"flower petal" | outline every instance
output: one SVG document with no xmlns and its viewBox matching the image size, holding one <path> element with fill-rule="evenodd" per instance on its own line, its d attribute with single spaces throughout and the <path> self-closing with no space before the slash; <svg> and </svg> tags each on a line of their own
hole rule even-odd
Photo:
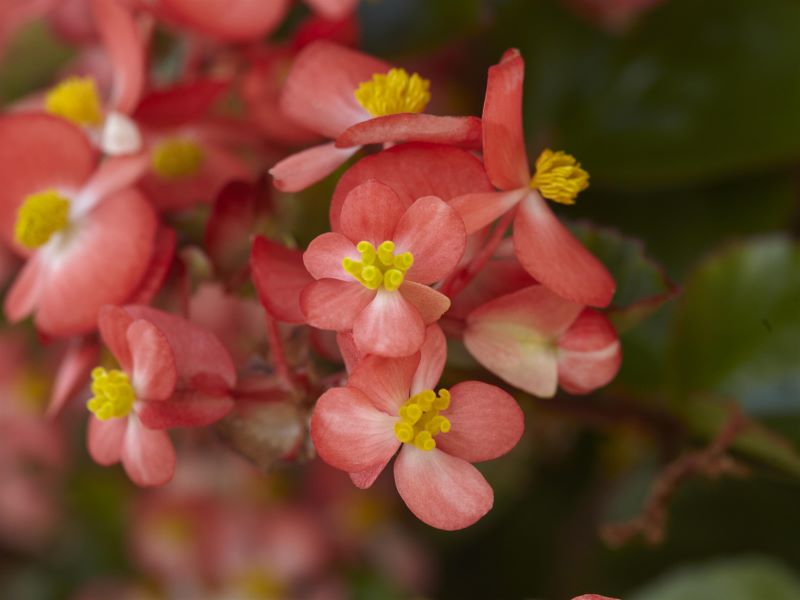
<svg viewBox="0 0 800 600">
<path fill-rule="evenodd" d="M 466 461 L 436 449 L 429 451 L 421 450 L 410 444 L 405 444 L 394 463 L 394 476 L 398 492 L 412 513 L 428 525 L 445 530 L 459 530 L 474 524 L 490 510 L 493 504 L 493 491 L 479 471 Z"/>
<path fill-rule="evenodd" d="M 385 462 L 376 465 L 366 470 L 354 473 L 349 473 L 350 478 L 354 485 L 360 489 L 367 489 L 372 486 L 383 471 L 391 459 L 391 455 Z"/>
<path fill-rule="evenodd" d="M 419 313 L 401 294 L 381 289 L 367 306 L 358 314 L 352 325 L 355 343 L 362 353 L 391 357 L 407 356 L 418 351 L 424 340 L 425 326 Z"/>
<path fill-rule="evenodd" d="M 608 384 L 616 375 L 619 370 L 622 358 L 621 347 L 616 333 L 610 321 L 602 314 L 586 308 L 559 341 L 558 357 L 559 383 L 567 392 L 574 394 L 585 394 Z"/>
<path fill-rule="evenodd" d="M 555 394 L 557 386 L 557 359 L 556 340 L 574 321 L 583 308 L 579 305 L 566 301 L 540 285 L 534 285 L 496 299 L 469 314 L 464 335 L 464 342 L 471 354 L 485 367 L 512 385 L 540 397 L 550 397 Z"/>
<path fill-rule="evenodd" d="M 335 21 L 342 19 L 352 13 L 357 6 L 358 0 L 306 0 L 307 4 L 317 13 L 328 20 Z"/>
<path fill-rule="evenodd" d="M 426 329 L 425 340 L 420 350 L 420 359 L 410 387 L 410 395 L 412 396 L 424 390 L 433 390 L 438 384 L 445 366 L 447 355 L 447 343 L 443 330 L 437 325 L 429 325 Z"/>
<path fill-rule="evenodd" d="M 357 251 L 354 243 L 339 233 L 328 232 L 314 238 L 302 256 L 304 266 L 314 279 L 336 279 L 353 283 L 354 278 L 344 270 L 342 263 L 343 259 L 348 257 L 354 260 L 360 260 L 361 256 Z"/>
<path fill-rule="evenodd" d="M 111 419 L 102 422 L 93 415 L 89 419 L 87 431 L 87 447 L 90 455 L 95 462 L 104 466 L 108 466 L 120 461 L 125 434 L 127 427 L 127 418 Z"/>
<path fill-rule="evenodd" d="M 360 147 L 353 147 L 341 149 L 336 147 L 334 143 L 328 143 L 309 148 L 300 152 L 293 154 L 275 164 L 269 171 L 273 178 L 275 187 L 283 192 L 297 192 L 305 189 L 329 175 L 358 151 Z"/>
<path fill-rule="evenodd" d="M 358 349 L 353 338 L 352 330 L 345 332 L 336 332 L 336 343 L 347 373 L 353 372 L 353 370 L 363 358 L 363 354 Z"/>
<path fill-rule="evenodd" d="M 524 72 L 524 61 L 517 50 L 509 50 L 503 57 L 500 63 L 489 68 L 486 95 L 483 110 L 483 151 L 485 167 L 493 184 L 501 190 L 510 190 L 527 186 L 531 176 L 525 146 L 522 122 L 522 103 Z"/>
<path fill-rule="evenodd" d="M 349 282 L 333 279 L 322 279 L 307 286 L 301 293 L 300 304 L 308 324 L 314 327 L 336 331 L 345 331 L 352 328 L 355 320 L 376 296 L 376 292 L 368 289 L 355 281 Z"/>
<path fill-rule="evenodd" d="M 160 486 L 171 480 L 174 473 L 176 458 L 174 448 L 166 431 L 152 430 L 143 426 L 136 417 L 132 416 L 127 419 L 128 423 L 121 454 L 121 459 L 126 472 L 132 481 L 139 486 Z"/>
<path fill-rule="evenodd" d="M 174 392 L 167 401 L 159 402 L 145 402 L 139 410 L 138 415 L 143 425 L 150 429 L 167 429 L 177 427 L 205 427 L 218 421 L 227 415 L 234 407 L 234 401 L 231 396 L 223 392 L 214 393 L 191 389 L 185 389 Z"/>
<path fill-rule="evenodd" d="M 168 341 L 155 325 L 143 319 L 139 319 L 132 322 L 127 329 L 126 335 L 132 358 L 132 384 L 138 400 L 166 400 L 171 396 L 175 388 L 177 379 L 175 360 L 173 353 Z"/>
<path fill-rule="evenodd" d="M 133 365 L 133 360 L 127 336 L 127 330 L 134 320 L 127 312 L 118 306 L 106 305 L 100 309 L 98 319 L 98 327 L 104 344 L 112 353 L 123 371 L 131 374 Z"/>
<path fill-rule="evenodd" d="M 202 79 L 196 81 L 175 85 L 165 89 L 151 90 L 143 97 L 134 114 L 136 122 L 148 127 L 166 129 L 179 127 L 199 121 L 209 113 L 214 105 L 231 85 L 227 80 Z"/>
<path fill-rule="evenodd" d="M 406 208 L 392 189 L 376 180 L 368 180 L 351 190 L 347 196 L 342 207 L 341 217 L 341 233 L 356 244 L 364 240 L 371 242 L 376 247 L 386 240 L 392 240 L 395 229 L 403 216 Z"/>
<path fill-rule="evenodd" d="M 99 347 L 93 336 L 72 340 L 58 368 L 46 414 L 50 418 L 56 416 L 64 406 L 85 384 L 88 379 L 93 366 L 97 364 L 100 352 Z"/>
<path fill-rule="evenodd" d="M 363 158 L 345 172 L 336 186 L 330 209 L 330 218 L 333 231 L 340 231 L 340 214 L 345 198 L 353 188 L 370 179 L 376 179 L 393 189 L 407 208 L 420 197 L 435 196 L 447 201 L 457 196 L 475 192 L 490 192 L 492 188 L 481 162 L 471 153 L 461 149 L 448 146 L 418 143 L 410 143 L 395 146 L 387 150 Z"/>
<path fill-rule="evenodd" d="M 361 391 L 347 387 L 328 390 L 318 400 L 311 419 L 311 435 L 315 448 L 324 461 L 334 467 L 349 472 L 361 472 L 376 466 L 385 464 L 397 450 L 400 444 L 394 433 L 394 424 L 397 418 L 379 410 L 373 404 Z"/>
<path fill-rule="evenodd" d="M 126 303 L 135 304 L 149 304 L 161 289 L 168 275 L 174 259 L 177 242 L 177 236 L 175 230 L 163 225 L 157 231 L 154 250 L 147 271 L 134 292 L 126 299 Z"/>
<path fill-rule="evenodd" d="M 113 66 L 114 80 L 111 103 L 114 110 L 124 114 L 130 114 L 138 103 L 144 86 L 145 78 L 145 46 L 140 32 L 130 12 L 120 3 L 115 0 L 92 0 L 92 11 L 98 31 Z"/>
<path fill-rule="evenodd" d="M 258 292 L 259 298 L 263 306 L 272 317 L 278 320 L 291 323 L 304 323 L 305 319 L 300 304 L 301 291 L 313 281 L 303 264 L 303 255 L 298 251 L 287 248 L 259 235 L 254 241 L 250 261 L 251 276 Z"/>
<path fill-rule="evenodd" d="M 158 223 L 153 209 L 140 193 L 130 188 L 112 194 L 75 226 L 74 235 L 65 241 L 63 247 L 48 247 L 48 259 L 44 269 L 41 297 L 34 321 L 40 330 L 54 336 L 65 336 L 88 332 L 96 328 L 99 310 L 104 304 L 120 304 L 128 299 L 143 279 L 151 260 Z M 62 240 L 51 240 L 58 245 Z"/>
<path fill-rule="evenodd" d="M 390 65 L 363 53 L 321 39 L 306 46 L 297 56 L 286 81 L 281 101 L 282 111 L 297 123 L 313 131 L 334 139 L 352 125 L 372 117 L 357 101 L 354 94 L 361 83 L 370 80 L 374 74 L 389 72 Z"/>
<path fill-rule="evenodd" d="M 429 284 L 442 279 L 450 273 L 462 258 L 466 244 L 466 235 L 463 221 L 451 207 L 439 198 L 429 196 L 417 199 L 400 219 L 394 234 L 397 253 L 408 251 L 414 256 L 413 264 L 406 274 L 407 278 L 418 283 Z"/>
<path fill-rule="evenodd" d="M 43 287 L 44 271 L 40 254 L 34 254 L 25 264 L 17 276 L 4 301 L 4 311 L 9 322 L 16 323 L 33 313 L 39 303 Z"/>
<path fill-rule="evenodd" d="M 491 460 L 506 454 L 518 443 L 524 431 L 524 414 L 515 399 L 499 387 L 476 381 L 465 381 L 450 388 L 451 398 L 450 408 L 440 413 L 451 421 L 451 430 L 436 437 L 437 447 L 443 451 L 472 463 Z"/>
<path fill-rule="evenodd" d="M 481 121 L 476 117 L 437 116 L 421 113 L 400 113 L 370 119 L 354 124 L 336 138 L 336 145 L 341 148 L 374 144 L 414 142 L 424 142 L 457 145 L 472 149 L 480 149 L 482 132 Z"/>
<path fill-rule="evenodd" d="M 450 307 L 450 299 L 445 295 L 426 285 L 420 284 L 413 281 L 404 281 L 399 290 L 403 297 L 416 308 L 425 324 L 429 325 L 438 321 L 441 317 Z"/>
<path fill-rule="evenodd" d="M 180 21 L 208 36 L 221 41 L 230 42 L 253 40 L 264 36 L 279 26 L 289 6 L 289 0 L 271 0 L 267 2 L 260 0 L 161 0 L 166 10 Z"/>
<path fill-rule="evenodd" d="M 361 360 L 352 372 L 348 381 L 348 386 L 359 390 L 380 410 L 392 416 L 397 416 L 400 406 L 409 399 L 412 380 L 420 362 L 420 357 L 417 353 L 403 358 L 389 358 L 372 355 L 367 356 Z"/>
<path fill-rule="evenodd" d="M 485 227 L 504 214 L 519 202 L 526 197 L 528 192 L 528 188 L 521 188 L 506 192 L 494 192 L 472 193 L 457 197 L 451 200 L 450 205 L 459 215 L 464 222 L 467 234 L 469 235 Z"/>
<path fill-rule="evenodd" d="M 516 254 L 523 267 L 537 280 L 567 300 L 586 305 L 600 307 L 607 306 L 613 297 L 616 285 L 605 266 L 586 249 L 560 222 L 538 193 L 532 191 L 521 204 L 514 222 L 513 240 Z"/>
</svg>

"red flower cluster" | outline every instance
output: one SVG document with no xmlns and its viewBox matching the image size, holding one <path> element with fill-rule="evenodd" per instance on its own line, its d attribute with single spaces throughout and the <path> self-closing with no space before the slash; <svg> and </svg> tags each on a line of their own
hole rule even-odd
<svg viewBox="0 0 800 600">
<path fill-rule="evenodd" d="M 101 465 L 121 461 L 132 480 L 141 485 L 160 485 L 172 477 L 176 456 L 166 429 L 207 426 L 232 413 L 246 420 L 254 388 L 247 353 L 233 346 L 251 333 L 242 320 L 203 317 L 188 311 L 193 255 L 225 286 L 213 306 L 233 311 L 246 294 L 247 270 L 236 269 L 243 244 L 247 251 L 260 214 L 250 192 L 258 176 L 269 167 L 277 190 L 296 193 L 329 175 L 361 151 L 363 156 L 342 173 L 330 202 L 330 229 L 300 251 L 263 236 L 254 238 L 248 270 L 266 312 L 272 364 L 281 381 L 255 385 L 262 393 L 294 398 L 300 389 L 317 400 L 310 422 L 310 436 L 322 460 L 349 473 L 356 486 L 369 487 L 393 457 L 397 491 L 414 514 L 431 526 L 452 530 L 472 525 L 492 508 L 493 490 L 473 464 L 509 453 L 523 435 L 524 415 L 513 397 L 498 386 L 471 380 L 440 387 L 450 345 L 462 345 L 476 361 L 514 388 L 542 397 L 554 396 L 558 387 L 578 395 L 608 384 L 620 367 L 620 347 L 614 328 L 599 309 L 610 304 L 616 285 L 606 269 L 555 216 L 547 201 L 572 205 L 590 177 L 570 154 L 544 149 L 531 168 L 522 129 L 523 58 L 511 49 L 489 71 L 482 118 L 425 114 L 433 90 L 430 80 L 347 47 L 353 36 L 352 1 L 308 1 L 313 9 L 333 22 L 311 17 L 286 45 L 260 45 L 258 40 L 281 23 L 289 2 L 162 0 L 144 3 L 118 0 L 74 1 L 91 19 L 86 50 L 101 48 L 102 66 L 81 60 L 69 76 L 46 92 L 23 100 L 0 120 L 0 237 L 26 262 L 5 300 L 5 314 L 14 323 L 30 315 L 43 338 L 80 338 L 63 363 L 52 410 L 56 411 L 91 375 L 89 452 Z M 153 29 L 161 26 L 190 31 L 182 69 L 165 84 L 147 68 Z M 283 354 L 277 321 L 307 326 L 315 354 L 346 364 L 346 373 L 323 379 L 308 368 L 310 349 L 291 364 Z M 203 244 L 173 229 L 175 211 L 215 201 Z M 113 356 L 94 368 L 96 330 Z M 37 10 L 54 20 L 59 13 L 53 3 L 41 2 Z M 329 140 L 287 156 L 286 146 Z M 220 113 L 218 99 L 241 99 Z M 292 441 L 286 455 L 299 454 L 300 441 Z M 197 323 L 218 323 L 214 334 Z"/>
</svg>

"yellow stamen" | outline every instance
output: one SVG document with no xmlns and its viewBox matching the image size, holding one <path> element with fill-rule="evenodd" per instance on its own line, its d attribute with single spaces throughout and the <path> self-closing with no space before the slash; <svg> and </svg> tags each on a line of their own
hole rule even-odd
<svg viewBox="0 0 800 600">
<path fill-rule="evenodd" d="M 385 241 L 379 245 L 377 249 L 369 241 L 360 241 L 356 248 L 361 255 L 361 260 L 357 261 L 347 257 L 343 259 L 342 264 L 345 271 L 369 289 L 376 290 L 382 286 L 389 291 L 396 291 L 403 283 L 406 271 L 413 265 L 413 255 L 409 252 L 404 252 L 398 255 L 394 255 L 395 245 L 392 241 Z"/>
<path fill-rule="evenodd" d="M 18 210 L 14 233 L 16 241 L 26 247 L 32 249 L 42 246 L 57 232 L 66 228 L 69 222 L 69 212 L 70 202 L 53 189 L 27 196 Z"/>
<path fill-rule="evenodd" d="M 440 388 L 438 396 L 433 390 L 426 390 L 411 397 L 398 410 L 399 419 L 394 426 L 395 435 L 400 442 L 407 443 L 412 443 L 421 450 L 430 451 L 436 447 L 435 436 L 441 433 L 446 433 L 451 430 L 451 422 L 445 417 L 440 415 L 439 412 L 448 408 L 450 403 L 450 395 L 448 390 Z"/>
<path fill-rule="evenodd" d="M 554 152 L 546 148 L 536 161 L 536 171 L 529 184 L 531 189 L 538 189 L 542 196 L 556 202 L 564 204 L 574 204 L 578 194 L 589 186 L 589 175 L 579 164 L 574 157 L 561 151 Z"/>
<path fill-rule="evenodd" d="M 132 411 L 135 395 L 127 374 L 119 370 L 108 371 L 101 367 L 97 367 L 91 373 L 92 379 L 91 390 L 94 395 L 87 403 L 87 407 L 99 419 L 104 421 L 113 418 L 119 418 L 127 416 Z"/>
<path fill-rule="evenodd" d="M 154 172 L 163 179 L 170 180 L 184 179 L 195 175 L 199 170 L 205 158 L 203 150 L 197 143 L 191 140 L 175 138 L 163 141 L 154 148 L 151 154 L 151 164 Z"/>
<path fill-rule="evenodd" d="M 57 85 L 46 95 L 45 104 L 47 112 L 68 120 L 79 126 L 99 126 L 103 121 L 102 107 L 94 80 L 88 77 L 70 77 Z"/>
<path fill-rule="evenodd" d="M 360 105 L 375 117 L 401 113 L 418 113 L 423 112 L 431 97 L 429 90 L 430 81 L 421 77 L 416 73 L 410 75 L 403 69 L 392 68 L 387 74 L 374 74 L 372 79 L 361 83 L 354 93 Z"/>
</svg>

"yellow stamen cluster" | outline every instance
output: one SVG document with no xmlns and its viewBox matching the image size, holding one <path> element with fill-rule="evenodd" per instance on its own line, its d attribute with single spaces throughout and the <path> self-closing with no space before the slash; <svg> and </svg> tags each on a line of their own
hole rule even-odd
<svg viewBox="0 0 800 600">
<path fill-rule="evenodd" d="M 102 106 L 94 80 L 88 77 L 71 77 L 56 85 L 47 95 L 45 101 L 46 110 L 51 114 L 62 117 L 80 126 L 99 126 L 103 120 Z"/>
<path fill-rule="evenodd" d="M 539 190 L 542 196 L 556 202 L 564 204 L 574 204 L 578 194 L 589 186 L 589 175 L 579 164 L 574 157 L 561 151 L 554 152 L 546 148 L 536 161 L 536 171 L 529 184 L 530 188 Z"/>
<path fill-rule="evenodd" d="M 156 145 L 151 154 L 151 165 L 154 172 L 163 179 L 170 180 L 184 179 L 195 175 L 199 170 L 205 158 L 203 150 L 196 142 L 186 139 L 168 139 Z"/>
<path fill-rule="evenodd" d="M 394 428 L 397 439 L 404 443 L 413 443 L 417 448 L 427 451 L 433 450 L 436 446 L 434 438 L 437 434 L 450 432 L 451 422 L 445 417 L 441 416 L 439 412 L 448 408 L 450 403 L 450 392 L 445 389 L 440 389 L 438 395 L 432 390 L 423 391 L 413 396 L 403 404 L 399 410 L 400 419 L 396 422 Z"/>
<path fill-rule="evenodd" d="M 42 246 L 57 232 L 66 228 L 69 222 L 69 212 L 70 202 L 53 189 L 27 196 L 18 210 L 14 233 L 16 241 L 23 246 L 32 249 Z"/>
<path fill-rule="evenodd" d="M 91 389 L 94 395 L 87 403 L 87 407 L 99 419 L 104 421 L 113 418 L 119 418 L 127 416 L 132 410 L 135 398 L 133 389 L 127 374 L 119 370 L 107 370 L 101 367 L 97 367 L 91 371 L 92 380 Z"/>
<path fill-rule="evenodd" d="M 385 241 L 376 248 L 373 244 L 367 241 L 360 241 L 356 248 L 361 255 L 361 260 L 357 261 L 347 257 L 343 259 L 342 264 L 345 271 L 369 289 L 376 290 L 382 286 L 389 291 L 396 291 L 403 283 L 406 271 L 413 265 L 413 255 L 409 252 L 404 252 L 395 256 L 395 244 L 391 241 Z"/>
<path fill-rule="evenodd" d="M 410 75 L 403 69 L 392 68 L 387 74 L 374 74 L 372 79 L 361 83 L 354 93 L 355 97 L 361 106 L 374 116 L 382 116 L 401 113 L 420 113 L 425 109 L 431 97 L 429 90 L 430 81 L 421 77 L 416 73 Z"/>
</svg>

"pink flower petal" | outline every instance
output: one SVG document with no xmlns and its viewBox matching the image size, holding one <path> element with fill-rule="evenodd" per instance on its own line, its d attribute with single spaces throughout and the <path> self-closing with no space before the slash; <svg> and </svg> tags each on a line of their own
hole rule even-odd
<svg viewBox="0 0 800 600">
<path fill-rule="evenodd" d="M 52 336 L 65 336 L 89 332 L 96 328 L 99 311 L 104 304 L 120 304 L 129 298 L 143 279 L 151 260 L 158 223 L 152 207 L 136 190 L 128 189 L 112 194 L 76 225 L 73 236 L 56 252 L 48 253 L 48 260 L 44 268 L 41 295 L 35 317 L 36 327 Z"/>
<path fill-rule="evenodd" d="M 524 61 L 517 50 L 510 50 L 503 57 L 500 63 L 489 68 L 486 94 L 483 112 L 483 152 L 486 169 L 493 184 L 501 190 L 511 190 L 528 185 L 531 176 L 526 151 L 522 123 L 522 102 L 524 71 Z"/>
<path fill-rule="evenodd" d="M 574 322 L 583 307 L 564 300 L 541 285 L 534 285 L 496 299 L 469 314 L 464 335 L 464 342 L 471 354 L 485 367 L 512 385 L 540 397 L 552 397 L 557 389 L 557 338 Z"/>
<path fill-rule="evenodd" d="M 563 389 L 573 394 L 585 394 L 608 384 L 616 375 L 621 365 L 621 346 L 614 328 L 605 316 L 591 309 L 585 309 L 559 341 L 558 357 L 559 383 Z"/>
<path fill-rule="evenodd" d="M 161 289 L 168 275 L 174 259 L 177 241 L 177 236 L 174 230 L 165 226 L 160 226 L 158 230 L 153 253 L 150 263 L 144 276 L 135 291 L 126 299 L 126 303 L 135 304 L 149 304 Z"/>
<path fill-rule="evenodd" d="M 345 172 L 338 182 L 330 207 L 330 218 L 333 231 L 340 231 L 340 214 L 345 198 L 353 188 L 370 179 L 375 179 L 392 188 L 407 208 L 417 199 L 426 196 L 435 196 L 447 201 L 457 196 L 475 192 L 490 192 L 492 188 L 481 162 L 469 152 L 449 146 L 415 143 L 397 145 L 377 154 L 363 158 Z"/>
<path fill-rule="evenodd" d="M 208 36 L 221 41 L 228 42 L 255 40 L 269 33 L 279 26 L 289 6 L 289 0 L 271 0 L 267 2 L 260 0 L 160 0 L 172 16 L 189 26 Z"/>
<path fill-rule="evenodd" d="M 218 421 L 227 415 L 234 407 L 234 402 L 231 396 L 225 393 L 209 393 L 199 390 L 185 389 L 176 391 L 168 400 L 161 402 L 145 402 L 138 411 L 138 415 L 143 425 L 150 429 L 168 429 L 178 427 L 205 427 Z"/>
<path fill-rule="evenodd" d="M 21 269 L 4 300 L 4 311 L 9 322 L 16 323 L 29 316 L 39 303 L 44 281 L 44 270 L 40 255 L 34 254 Z"/>
<path fill-rule="evenodd" d="M 236 369 L 228 351 L 215 335 L 186 319 L 144 305 L 129 305 L 123 308 L 133 319 L 145 319 L 158 328 L 168 341 L 173 353 L 180 388 L 187 387 L 207 391 L 213 388 L 214 392 L 224 393 L 227 389 L 233 389 L 236 384 Z M 201 385 L 202 380 L 210 383 Z"/>
<path fill-rule="evenodd" d="M 359 390 L 380 410 L 397 418 L 400 406 L 409 399 L 412 380 L 420 362 L 420 357 L 417 353 L 403 358 L 389 358 L 372 355 L 367 356 L 361 360 L 352 372 L 348 381 L 348 386 Z"/>
<path fill-rule="evenodd" d="M 230 85 L 229 81 L 209 79 L 204 79 L 176 85 L 169 88 L 149 91 L 142 99 L 134 114 L 136 121 L 146 127 L 164 129 L 175 128 L 194 123 L 208 115 L 214 105 L 228 89 Z"/>
<path fill-rule="evenodd" d="M 328 232 L 314 238 L 302 256 L 304 266 L 314 279 L 336 279 L 353 283 L 354 278 L 344 270 L 342 263 L 344 258 L 348 257 L 354 260 L 360 260 L 361 256 L 357 251 L 354 243 L 339 233 Z"/>
<path fill-rule="evenodd" d="M 133 185 L 146 173 L 150 165 L 148 157 L 142 154 L 131 156 L 106 158 L 95 171 L 74 201 L 73 214 L 77 213 L 82 215 L 88 213 L 94 206 L 113 193 Z"/>
<path fill-rule="evenodd" d="M 447 355 L 447 343 L 443 330 L 437 325 L 429 325 L 426 329 L 425 340 L 420 350 L 420 359 L 410 387 L 410 395 L 412 396 L 424 390 L 433 390 L 438 384 L 445 366 Z"/>
<path fill-rule="evenodd" d="M 114 76 L 114 88 L 112 94 L 111 105 L 113 109 L 124 114 L 130 114 L 137 105 L 144 86 L 145 74 L 145 46 L 140 32 L 130 12 L 120 3 L 115 0 L 92 0 L 92 8 L 95 22 L 104 45 L 112 61 Z"/>
<path fill-rule="evenodd" d="M 322 279 L 307 286 L 301 293 L 300 304 L 308 324 L 314 327 L 336 331 L 345 331 L 351 329 L 356 319 L 373 300 L 376 296 L 376 291 L 368 289 L 361 284 L 354 281 L 349 282 L 333 279 Z"/>
<path fill-rule="evenodd" d="M 273 176 L 275 188 L 285 192 L 297 192 L 305 189 L 329 175 L 358 151 L 360 147 L 354 147 L 341 149 L 336 147 L 334 143 L 328 143 L 309 148 L 300 152 L 293 154 L 274 165 L 268 172 Z"/>
<path fill-rule="evenodd" d="M 421 450 L 412 445 L 405 444 L 394 463 L 394 474 L 397 490 L 412 513 L 428 525 L 445 530 L 459 530 L 474 524 L 490 510 L 493 504 L 493 491 L 479 471 L 466 461 L 436 449 L 429 451 Z"/>
<path fill-rule="evenodd" d="M 133 368 L 133 359 L 126 332 L 134 320 L 125 310 L 117 306 L 108 305 L 100 308 L 98 319 L 98 326 L 103 343 L 112 353 L 123 371 L 130 374 Z"/>
<path fill-rule="evenodd" d="M 450 308 L 450 299 L 443 294 L 426 285 L 407 280 L 404 281 L 399 290 L 403 297 L 416 308 L 425 324 L 429 325 L 438 321 L 441 317 Z"/>
<path fill-rule="evenodd" d="M 72 340 L 60 364 L 56 375 L 46 416 L 51 418 L 57 415 L 68 401 L 85 385 L 92 369 L 98 362 L 100 350 L 94 336 Z"/>
<path fill-rule="evenodd" d="M 153 430 L 144 427 L 135 416 L 127 418 L 128 423 L 121 454 L 121 459 L 126 472 L 130 478 L 135 484 L 145 487 L 162 485 L 170 481 L 174 474 L 176 458 L 174 448 L 168 435 L 165 431 Z"/>
<path fill-rule="evenodd" d="M 296 250 L 292 250 L 260 236 L 254 240 L 250 261 L 251 275 L 258 292 L 259 298 L 263 306 L 272 317 L 278 320 L 291 323 L 305 323 L 305 318 L 300 307 L 300 296 L 303 289 L 313 280 L 304 267 L 302 254 Z"/>
<path fill-rule="evenodd" d="M 408 251 L 414 255 L 413 265 L 406 274 L 407 278 L 418 283 L 429 284 L 442 279 L 450 273 L 462 258 L 466 244 L 466 236 L 463 221 L 451 207 L 439 198 L 430 196 L 417 199 L 402 216 L 394 233 L 394 239 L 397 253 Z"/>
<path fill-rule="evenodd" d="M 480 149 L 482 132 L 481 121 L 476 117 L 464 117 L 438 116 L 421 113 L 401 113 L 368 119 L 351 126 L 336 138 L 336 145 L 341 148 L 374 144 L 413 142 L 424 142 L 457 145 L 472 149 Z"/>
<path fill-rule="evenodd" d="M 389 72 L 389 64 L 362 53 L 328 41 L 320 40 L 307 45 L 297 56 L 285 84 L 281 105 L 283 112 L 300 125 L 333 139 L 354 124 L 373 117 L 357 101 L 354 94 L 361 83 L 370 80 L 374 74 Z"/>
<path fill-rule="evenodd" d="M 350 478 L 354 485 L 360 489 L 366 489 L 370 488 L 384 470 L 391 458 L 390 455 L 385 462 L 376 465 L 364 471 L 353 473 L 349 473 Z"/>
<path fill-rule="evenodd" d="M 132 372 L 132 384 L 138 400 L 156 401 L 168 399 L 172 394 L 176 386 L 177 376 L 174 356 L 168 341 L 155 325 L 142 319 L 134 320 L 128 328 L 126 334 L 133 361 Z"/>
<path fill-rule="evenodd" d="M 397 450 L 400 444 L 394 433 L 394 424 L 398 419 L 377 409 L 369 399 L 357 389 L 347 387 L 328 390 L 318 400 L 311 419 L 311 436 L 315 447 L 321 458 L 327 463 L 336 468 L 353 473 L 361 472 L 376 466 L 385 464 Z"/>
<path fill-rule="evenodd" d="M 108 466 L 120 461 L 124 439 L 127 428 L 127 418 L 111 419 L 104 422 L 91 415 L 89 419 L 87 431 L 87 447 L 90 455 L 95 462 L 104 466 Z"/>
<path fill-rule="evenodd" d="M 81 130 L 67 121 L 53 116 L 38 114 L 13 114 L 0 118 L 0 182 L 0 233 L 10 246 L 22 252 L 22 249 L 14 240 L 14 227 L 17 217 L 17 210 L 28 195 L 53 188 L 73 193 L 78 191 L 91 174 L 96 162 L 96 154 L 87 137 Z"/>
<path fill-rule="evenodd" d="M 516 254 L 523 267 L 537 280 L 567 300 L 586 305 L 601 307 L 607 306 L 614 295 L 616 284 L 604 265 L 591 254 L 560 222 L 538 193 L 532 191 L 521 204 L 514 222 L 513 240 Z"/>
<path fill-rule="evenodd" d="M 376 247 L 384 241 L 392 240 L 395 229 L 403 216 L 406 208 L 392 189 L 376 180 L 369 180 L 351 190 L 344 202 L 340 218 L 341 233 L 356 244 L 364 240 L 371 242 Z"/>
<path fill-rule="evenodd" d="M 451 405 L 441 414 L 451 420 L 451 431 L 436 436 L 437 447 L 443 451 L 471 463 L 495 459 L 507 453 L 518 443 L 524 431 L 524 414 L 514 398 L 499 387 L 476 381 L 465 381 L 450 388 Z"/>
<path fill-rule="evenodd" d="M 506 192 L 495 192 L 473 193 L 451 199 L 450 205 L 459 215 L 464 222 L 467 235 L 472 234 L 488 225 L 505 213 L 527 196 L 528 188 L 522 188 Z"/>
<path fill-rule="evenodd" d="M 334 21 L 344 18 L 353 12 L 357 6 L 358 0 L 306 0 L 306 3 L 317 13 L 326 19 Z"/>
<path fill-rule="evenodd" d="M 343 362 L 348 373 L 352 372 L 353 370 L 363 358 L 363 354 L 358 349 L 353 338 L 352 330 L 347 332 L 336 332 L 336 343 Z"/>
<path fill-rule="evenodd" d="M 390 357 L 398 357 L 407 356 L 418 351 L 424 340 L 425 327 L 419 312 L 399 293 L 380 289 L 374 298 L 358 315 L 352 325 L 355 342 L 360 351 L 364 353 Z"/>
</svg>

